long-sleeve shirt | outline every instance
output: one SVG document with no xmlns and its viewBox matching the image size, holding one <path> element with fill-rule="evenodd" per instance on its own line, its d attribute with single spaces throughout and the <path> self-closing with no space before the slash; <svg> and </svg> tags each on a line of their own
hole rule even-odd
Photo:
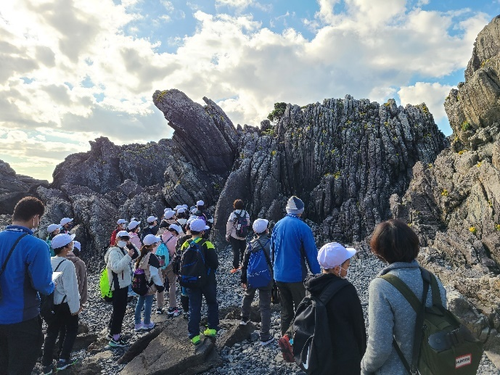
<svg viewBox="0 0 500 375">
<path fill-rule="evenodd" d="M 129 232 L 130 237 L 130 241 L 140 252 L 140 250 L 142 247 L 142 243 L 140 237 L 137 233 L 133 232 Z"/>
<path fill-rule="evenodd" d="M 207 240 L 203 240 L 200 236 L 195 238 L 189 239 L 184 242 L 181 247 L 181 252 L 188 248 L 191 241 L 195 241 L 195 243 L 201 243 L 201 248 L 203 252 L 204 250 L 205 256 L 205 263 L 207 271 L 208 278 L 208 282 L 215 281 L 215 272 L 218 267 L 218 257 L 213 244 Z"/>
<path fill-rule="evenodd" d="M 80 308 L 80 297 L 78 289 L 78 283 L 75 268 L 73 262 L 63 257 L 56 256 L 51 258 L 51 263 L 53 271 L 57 268 L 57 272 L 62 272 L 61 277 L 57 279 L 54 295 L 54 304 L 58 305 L 62 303 L 67 303 L 72 314 L 77 313 Z"/>
<path fill-rule="evenodd" d="M 69 252 L 66 258 L 72 261 L 75 267 L 76 274 L 78 283 L 78 288 L 80 296 L 80 304 L 86 303 L 88 298 L 88 288 L 87 271 L 85 263 L 81 259 L 71 252 Z"/>
<path fill-rule="evenodd" d="M 37 292 L 46 295 L 51 294 L 55 287 L 52 278 L 52 272 L 49 249 L 44 241 L 33 236 L 31 230 L 23 226 L 9 225 L 0 235 L 0 265 L 2 265 L 16 240 L 25 233 L 27 234 L 18 244 L 14 250 L 3 273 L 0 278 L 0 285 L 2 292 L 2 298 L 0 302 L 0 324 L 14 324 L 32 319 L 39 315 L 40 300 Z"/>
<path fill-rule="evenodd" d="M 231 237 L 232 237 L 239 240 L 246 240 L 244 239 L 246 238 L 237 236 L 236 232 L 236 228 L 237 214 L 245 218 L 248 226 L 250 225 L 250 217 L 248 213 L 244 210 L 234 210 L 230 215 L 226 224 L 226 238 Z"/>
</svg>

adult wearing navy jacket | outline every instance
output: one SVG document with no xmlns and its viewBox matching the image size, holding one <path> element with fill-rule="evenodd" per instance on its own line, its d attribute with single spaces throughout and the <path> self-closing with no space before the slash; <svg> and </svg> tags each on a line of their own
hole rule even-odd
<svg viewBox="0 0 500 375">
<path fill-rule="evenodd" d="M 302 200 L 295 196 L 293 196 L 288 200 L 286 208 L 287 214 L 284 218 L 277 222 L 273 230 L 271 241 L 271 248 L 274 255 L 274 276 L 281 295 L 281 331 L 283 336 L 286 333 L 294 316 L 294 314 L 300 302 L 305 296 L 305 287 L 303 283 L 308 273 L 306 266 L 306 262 L 310 270 L 314 275 L 320 273 L 320 268 L 317 258 L 318 252 L 312 232 L 309 226 L 300 218 L 304 210 L 304 204 Z"/>
<path fill-rule="evenodd" d="M 41 217 L 45 209 L 44 205 L 39 199 L 32 197 L 25 197 L 18 202 L 14 209 L 12 225 L 7 226 L 5 230 L 0 233 L 0 268 L 4 263 L 8 254 L 17 240 L 24 235 L 15 247 L 0 279 L 2 294 L 0 301 L 0 372 L 7 374 L 30 374 L 41 351 L 43 341 L 42 322 L 39 314 L 40 300 L 37 292 L 48 295 L 55 289 L 52 280 L 52 270 L 48 246 L 44 241 L 33 236 L 33 230 L 39 226 Z"/>
</svg>

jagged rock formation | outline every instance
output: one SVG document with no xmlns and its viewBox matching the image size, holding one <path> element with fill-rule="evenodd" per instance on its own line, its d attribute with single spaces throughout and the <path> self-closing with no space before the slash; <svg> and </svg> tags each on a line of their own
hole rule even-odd
<svg viewBox="0 0 500 375">
<path fill-rule="evenodd" d="M 30 195 L 36 196 L 36 188 L 41 185 L 44 186 L 48 186 L 48 181 L 35 179 L 27 176 L 17 175 L 8 163 L 0 160 L 0 214 L 12 214 L 15 204 L 24 197 Z"/>
<path fill-rule="evenodd" d="M 469 313 L 461 315 L 475 332 L 480 334 L 485 342 L 489 357 L 500 367 L 500 232 L 500 26 L 500 16 L 496 18 L 480 32 L 476 40 L 473 54 L 465 73 L 465 83 L 458 84 L 458 90 L 453 89 L 444 105 L 454 132 L 451 147 L 441 153 L 433 164 L 417 163 L 413 170 L 414 177 L 409 188 L 402 198 L 392 196 L 392 206 L 395 216 L 409 220 L 420 235 L 423 244 L 427 246 L 424 250 L 423 261 L 437 272 L 445 284 L 453 287 L 469 300 L 480 313 L 472 308 L 468 309 Z"/>
</svg>

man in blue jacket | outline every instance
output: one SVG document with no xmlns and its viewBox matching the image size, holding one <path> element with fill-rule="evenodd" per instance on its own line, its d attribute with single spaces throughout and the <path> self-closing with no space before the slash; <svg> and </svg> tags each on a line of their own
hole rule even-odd
<svg viewBox="0 0 500 375">
<path fill-rule="evenodd" d="M 272 233 L 271 242 L 271 246 L 274 262 L 274 275 L 281 297 L 281 329 L 282 335 L 285 335 L 291 323 L 298 305 L 305 296 L 305 287 L 303 283 L 307 275 L 306 262 L 312 274 L 317 274 L 321 271 L 317 259 L 318 252 L 312 232 L 309 226 L 300 218 L 304 210 L 304 204 L 302 200 L 296 196 L 292 196 L 288 201 L 286 207 L 287 215 L 276 223 Z"/>
<path fill-rule="evenodd" d="M 44 205 L 39 199 L 32 197 L 25 197 L 18 202 L 14 209 L 12 224 L 0 233 L 0 266 L 3 271 L 0 276 L 1 297 L 0 302 L 0 372 L 7 374 L 30 374 L 40 353 L 43 341 L 42 322 L 39 314 L 40 300 L 37 292 L 48 295 L 55 289 L 52 280 L 52 270 L 48 246 L 44 241 L 33 236 L 33 231 L 39 226 L 41 217 L 45 209 Z M 11 249 L 13 249 L 7 263 L 5 263 Z"/>
</svg>

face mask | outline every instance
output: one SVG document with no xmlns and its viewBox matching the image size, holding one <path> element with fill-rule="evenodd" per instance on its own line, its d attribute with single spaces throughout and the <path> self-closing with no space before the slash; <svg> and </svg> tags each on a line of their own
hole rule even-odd
<svg viewBox="0 0 500 375">
<path fill-rule="evenodd" d="M 339 276 L 340 278 L 345 279 L 347 278 L 348 273 L 348 269 L 344 269 L 343 267 L 340 267 Z M 341 276 L 341 270 L 344 270 L 345 272 L 345 276 Z"/>
<path fill-rule="evenodd" d="M 32 223 L 33 227 L 30 229 L 34 232 L 38 231 L 38 225 L 40 224 L 40 220 L 38 220 L 38 224 L 35 225 L 35 219 L 34 217 Z"/>
<path fill-rule="evenodd" d="M 124 241 L 121 240 L 117 242 L 117 246 L 122 248 L 126 246 L 128 244 L 126 243 L 128 242 Z"/>
</svg>

